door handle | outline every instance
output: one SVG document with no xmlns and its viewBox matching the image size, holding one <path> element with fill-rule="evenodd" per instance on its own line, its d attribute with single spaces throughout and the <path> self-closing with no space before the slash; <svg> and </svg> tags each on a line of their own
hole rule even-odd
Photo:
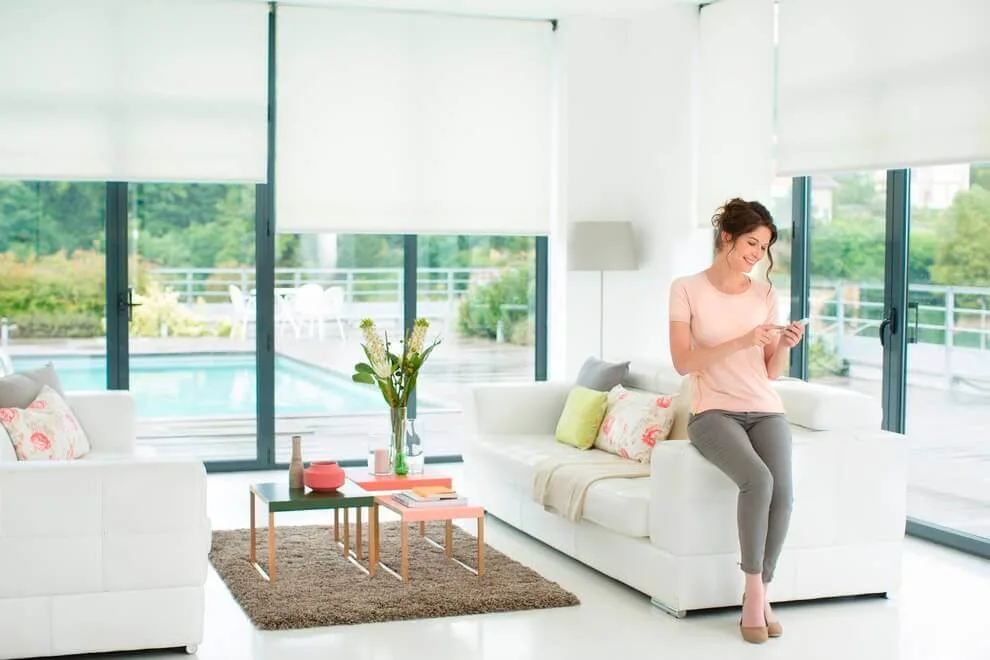
<svg viewBox="0 0 990 660">
<path fill-rule="evenodd" d="M 879 329 L 879 335 L 882 347 L 883 345 L 884 347 L 888 329 L 891 335 L 897 332 L 897 311 L 895 307 L 890 307 L 887 312 L 887 314 L 880 324 Z"/>
<path fill-rule="evenodd" d="M 141 306 L 141 303 L 137 303 L 133 302 L 133 288 L 129 287 L 125 293 L 120 293 L 118 296 L 118 311 L 127 311 L 127 318 L 128 322 L 133 321 L 133 315 L 132 311 L 134 307 Z"/>
</svg>

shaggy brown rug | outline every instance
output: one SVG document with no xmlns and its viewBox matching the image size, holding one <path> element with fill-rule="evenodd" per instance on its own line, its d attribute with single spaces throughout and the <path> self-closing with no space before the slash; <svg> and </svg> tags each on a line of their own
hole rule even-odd
<svg viewBox="0 0 990 660">
<path fill-rule="evenodd" d="M 480 578 L 445 557 L 443 552 L 419 537 L 418 525 L 410 525 L 410 580 L 407 586 L 380 568 L 373 579 L 346 560 L 333 542 L 332 527 L 307 525 L 277 527 L 277 581 L 270 585 L 257 572 L 248 559 L 249 530 L 214 531 L 210 560 L 218 573 L 254 624 L 262 629 L 288 629 L 560 607 L 580 604 L 577 597 L 539 574 L 485 545 L 485 574 Z M 381 560 L 396 571 L 399 567 L 399 522 L 381 524 Z M 476 568 L 476 539 L 454 525 L 454 558 Z M 267 533 L 259 529 L 257 557 L 264 567 L 267 561 Z M 440 543 L 443 538 L 443 523 L 428 523 L 427 534 Z"/>
</svg>

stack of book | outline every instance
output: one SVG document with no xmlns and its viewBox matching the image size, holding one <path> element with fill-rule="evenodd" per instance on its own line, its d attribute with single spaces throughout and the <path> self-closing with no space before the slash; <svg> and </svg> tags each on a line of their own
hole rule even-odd
<svg viewBox="0 0 990 660">
<path fill-rule="evenodd" d="M 441 507 L 462 506 L 467 504 L 466 498 L 459 496 L 455 490 L 444 487 L 418 487 L 398 493 L 393 496 L 396 501 L 404 506 L 415 508 L 432 507 Z"/>
</svg>

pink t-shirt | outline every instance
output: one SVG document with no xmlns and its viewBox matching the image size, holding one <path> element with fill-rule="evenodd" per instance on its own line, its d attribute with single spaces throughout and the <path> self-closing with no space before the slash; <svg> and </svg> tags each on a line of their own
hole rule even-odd
<svg viewBox="0 0 990 660">
<path fill-rule="evenodd" d="M 690 323 L 692 347 L 710 347 L 736 338 L 765 323 L 779 324 L 776 293 L 768 282 L 753 281 L 748 290 L 738 294 L 728 294 L 717 289 L 710 281 L 705 272 L 676 279 L 671 286 L 669 320 Z M 741 412 L 784 412 L 782 401 L 777 393 L 771 386 L 762 348 L 754 346 L 737 352 L 703 370 L 691 374 L 693 387 L 693 413 L 714 409 Z"/>
</svg>

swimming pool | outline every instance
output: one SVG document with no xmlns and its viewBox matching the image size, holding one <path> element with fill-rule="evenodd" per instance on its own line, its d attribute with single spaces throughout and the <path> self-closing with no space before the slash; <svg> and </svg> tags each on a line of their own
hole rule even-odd
<svg viewBox="0 0 990 660">
<path fill-rule="evenodd" d="M 139 417 L 144 418 L 213 418 L 229 416 L 254 416 L 256 412 L 256 358 L 250 353 L 209 353 L 205 354 L 168 354 L 132 355 L 130 359 L 130 390 L 134 393 Z M 349 377 L 276 355 L 275 370 L 275 415 L 325 415 L 381 412 L 385 404 L 377 388 L 354 383 Z M 55 356 L 12 357 L 15 370 L 20 371 L 37 368 L 52 361 L 65 390 L 97 390 L 106 388 L 106 356 Z"/>
</svg>

